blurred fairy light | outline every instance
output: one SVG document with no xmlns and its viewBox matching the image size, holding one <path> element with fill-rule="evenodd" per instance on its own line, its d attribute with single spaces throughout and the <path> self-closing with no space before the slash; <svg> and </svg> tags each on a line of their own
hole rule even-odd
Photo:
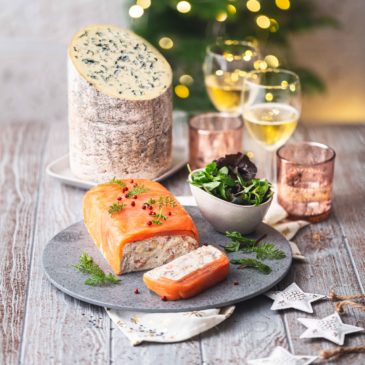
<svg viewBox="0 0 365 365">
<path fill-rule="evenodd" d="M 227 13 L 224 11 L 220 11 L 222 12 L 217 13 L 216 18 L 217 21 L 220 22 L 224 22 L 227 18 Z"/>
<path fill-rule="evenodd" d="M 272 68 L 276 68 L 279 67 L 279 61 L 277 57 L 273 55 L 267 55 L 264 59 L 268 66 Z"/>
<path fill-rule="evenodd" d="M 185 99 L 189 97 L 190 93 L 189 88 L 187 86 L 180 84 L 178 84 L 175 88 L 175 94 L 180 98 Z"/>
<path fill-rule="evenodd" d="M 234 60 L 234 56 L 233 54 L 228 52 L 224 52 L 223 55 L 226 61 L 227 60 L 228 62 L 232 62 Z"/>
<path fill-rule="evenodd" d="M 253 53 L 251 50 L 247 50 L 244 52 L 243 59 L 243 60 L 247 62 L 251 60 Z"/>
<path fill-rule="evenodd" d="M 279 24 L 275 19 L 271 18 L 270 19 L 270 26 L 269 28 L 270 32 L 277 32 L 279 29 Z"/>
<path fill-rule="evenodd" d="M 265 100 L 269 102 L 273 100 L 273 94 L 269 92 L 268 91 L 265 95 Z"/>
<path fill-rule="evenodd" d="M 289 89 L 291 90 L 289 91 L 295 92 L 296 88 L 295 84 L 290 84 Z"/>
<path fill-rule="evenodd" d="M 168 37 L 162 37 L 159 41 L 159 46 L 164 49 L 170 49 L 172 48 L 174 44 L 172 39 Z"/>
<path fill-rule="evenodd" d="M 261 5 L 259 1 L 257 0 L 248 0 L 246 4 L 247 9 L 252 12 L 256 12 L 260 11 L 261 7 Z"/>
<path fill-rule="evenodd" d="M 284 89 L 286 89 L 288 86 L 288 82 L 285 80 L 284 79 L 281 83 L 281 87 Z"/>
<path fill-rule="evenodd" d="M 228 13 L 232 14 L 232 15 L 237 13 L 237 10 L 235 6 L 231 4 L 229 4 L 228 3 L 227 8 Z"/>
<path fill-rule="evenodd" d="M 133 18 L 139 18 L 143 15 L 144 11 L 143 7 L 139 5 L 132 5 L 129 9 L 129 16 Z"/>
<path fill-rule="evenodd" d="M 176 6 L 177 10 L 181 13 L 188 13 L 191 9 L 191 4 L 187 1 L 179 1 Z"/>
<path fill-rule="evenodd" d="M 275 3 L 278 8 L 282 10 L 288 10 L 290 7 L 290 0 L 275 0 Z"/>
<path fill-rule="evenodd" d="M 180 76 L 179 81 L 182 84 L 187 85 L 191 85 L 194 81 L 193 77 L 191 75 L 185 74 Z"/>
<path fill-rule="evenodd" d="M 246 152 L 247 157 L 249 157 L 251 159 L 255 158 L 254 157 L 254 153 L 251 151 L 247 151 L 249 152 Z"/>
<path fill-rule="evenodd" d="M 269 18 L 268 17 L 264 15 L 261 15 L 256 18 L 256 22 L 259 27 L 263 29 L 265 29 L 269 28 L 271 23 Z"/>
<path fill-rule="evenodd" d="M 215 74 L 218 76 L 223 76 L 224 73 L 223 70 L 219 69 L 220 70 L 216 70 Z"/>
<path fill-rule="evenodd" d="M 150 7 L 151 5 L 151 0 L 137 0 L 136 3 L 136 4 L 140 6 L 144 9 L 146 9 Z"/>
<path fill-rule="evenodd" d="M 268 66 L 266 62 L 262 60 L 256 60 L 254 63 L 254 68 L 257 70 L 263 70 L 267 69 Z"/>
</svg>

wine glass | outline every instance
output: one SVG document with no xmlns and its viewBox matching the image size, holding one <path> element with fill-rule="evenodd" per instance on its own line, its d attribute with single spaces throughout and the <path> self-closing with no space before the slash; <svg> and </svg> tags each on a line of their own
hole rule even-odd
<svg viewBox="0 0 365 365">
<path fill-rule="evenodd" d="M 242 101 L 244 125 L 253 139 L 267 151 L 267 156 L 264 167 L 265 178 L 275 184 L 276 182 L 276 166 L 275 151 L 287 141 L 295 131 L 301 110 L 301 90 L 299 77 L 293 72 L 281 69 L 269 69 L 265 70 L 252 71 L 244 78 L 243 85 Z"/>
<path fill-rule="evenodd" d="M 252 43 L 236 40 L 219 40 L 214 44 L 207 47 L 205 60 L 203 67 L 206 88 L 210 99 L 217 110 L 232 115 L 239 115 L 241 112 L 241 104 L 242 84 L 247 72 L 253 70 L 253 64 L 259 57 L 258 50 Z"/>
</svg>

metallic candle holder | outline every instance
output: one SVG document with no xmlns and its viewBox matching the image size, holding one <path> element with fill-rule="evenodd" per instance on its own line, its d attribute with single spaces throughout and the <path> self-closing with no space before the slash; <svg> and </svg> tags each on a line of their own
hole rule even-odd
<svg viewBox="0 0 365 365">
<path fill-rule="evenodd" d="M 314 222 L 321 221 L 328 218 L 330 214 L 332 203 L 332 192 L 334 171 L 335 151 L 331 148 L 323 144 L 312 142 L 297 142 L 284 145 L 277 152 L 278 169 L 277 177 L 278 201 L 288 213 L 290 218 L 301 219 L 305 219 Z"/>
<path fill-rule="evenodd" d="M 189 162 L 192 169 L 200 168 L 214 160 L 225 155 L 240 152 L 242 148 L 242 135 L 243 123 L 240 117 L 227 115 L 218 113 L 207 113 L 194 116 L 189 120 Z"/>
</svg>

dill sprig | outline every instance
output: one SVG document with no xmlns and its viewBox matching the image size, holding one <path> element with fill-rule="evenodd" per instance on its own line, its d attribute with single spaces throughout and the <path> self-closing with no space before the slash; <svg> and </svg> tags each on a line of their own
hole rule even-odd
<svg viewBox="0 0 365 365">
<path fill-rule="evenodd" d="M 85 252 L 83 252 L 80 258 L 78 263 L 72 266 L 81 272 L 85 274 L 89 274 L 90 276 L 85 282 L 86 285 L 97 286 L 101 286 L 111 284 L 117 284 L 120 280 L 115 276 L 111 273 L 106 274 L 93 260 L 94 259 Z"/>
<path fill-rule="evenodd" d="M 112 179 L 107 183 L 112 184 L 116 184 L 123 188 L 127 186 L 126 185 L 122 180 L 118 179 L 117 180 L 114 176 L 113 179 Z"/>
<path fill-rule="evenodd" d="M 160 209 L 163 207 L 176 207 L 176 203 L 175 199 L 170 196 L 164 196 L 166 197 L 160 196 L 157 201 L 157 203 Z"/>
<path fill-rule="evenodd" d="M 109 207 L 108 211 L 110 215 L 112 215 L 121 211 L 127 206 L 127 204 L 118 202 L 117 202 L 115 203 L 114 203 L 110 206 Z"/>
<path fill-rule="evenodd" d="M 226 232 L 226 236 L 232 240 L 228 245 L 224 246 L 224 249 L 228 252 L 237 252 L 239 251 L 256 253 L 256 259 L 263 259 L 275 260 L 282 259 L 286 257 L 285 253 L 277 248 L 274 244 L 262 241 L 265 236 L 263 236 L 258 239 L 252 239 L 245 237 L 238 232 Z"/>
<path fill-rule="evenodd" d="M 162 220 L 166 221 L 167 219 L 167 217 L 166 216 L 162 214 L 162 208 L 161 208 L 158 214 L 155 215 L 155 219 L 152 220 L 152 223 L 155 224 L 160 225 L 162 224 Z"/>
<path fill-rule="evenodd" d="M 266 275 L 271 273 L 271 268 L 267 265 L 260 261 L 252 258 L 242 258 L 240 259 L 232 259 L 230 262 L 235 265 L 241 265 L 237 268 L 242 269 L 248 267 L 250 267 L 256 269 L 262 273 Z"/>
<path fill-rule="evenodd" d="M 136 195 L 149 191 L 149 190 L 146 186 L 142 184 L 143 185 L 138 185 L 134 187 L 127 193 L 127 197 L 130 198 Z"/>
</svg>

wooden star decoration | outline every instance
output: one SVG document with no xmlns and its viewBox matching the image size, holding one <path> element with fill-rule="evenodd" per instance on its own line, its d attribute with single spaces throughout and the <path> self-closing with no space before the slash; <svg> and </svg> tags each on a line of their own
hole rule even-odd
<svg viewBox="0 0 365 365">
<path fill-rule="evenodd" d="M 365 330 L 363 328 L 343 323 L 338 313 L 337 312 L 324 318 L 320 319 L 298 318 L 298 321 L 308 328 L 299 338 L 324 338 L 341 346 L 344 344 L 345 336 L 349 334 Z"/>
<path fill-rule="evenodd" d="M 248 364 L 255 365 L 284 365 L 282 364 L 289 365 L 307 365 L 311 363 L 318 358 L 315 356 L 300 356 L 292 354 L 282 347 L 275 347 L 269 357 L 250 360 L 248 360 Z"/>
<path fill-rule="evenodd" d="M 278 310 L 292 308 L 305 312 L 309 313 L 313 313 L 313 309 L 311 303 L 326 297 L 325 295 L 316 294 L 303 292 L 296 283 L 292 283 L 292 284 L 282 291 L 271 291 L 266 293 L 265 295 L 274 300 L 274 301 L 271 307 L 272 310 Z"/>
</svg>

